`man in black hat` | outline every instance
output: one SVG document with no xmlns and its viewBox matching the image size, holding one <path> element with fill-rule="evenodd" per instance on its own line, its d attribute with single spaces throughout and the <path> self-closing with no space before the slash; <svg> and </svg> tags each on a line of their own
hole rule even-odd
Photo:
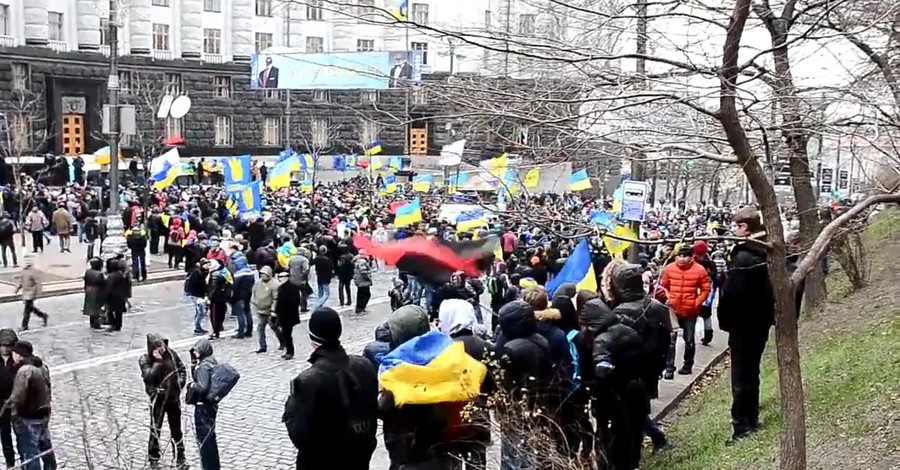
<svg viewBox="0 0 900 470">
<path fill-rule="evenodd" d="M 323 307 L 314 311 L 309 320 L 308 329 L 314 350 L 309 360 L 312 365 L 292 381 L 290 395 L 286 402 L 283 419 L 291 439 L 298 451 L 297 469 L 311 470 L 339 468 L 343 470 L 364 470 L 369 468 L 369 463 L 376 446 L 378 382 L 374 366 L 363 357 L 347 354 L 340 342 L 342 323 L 339 314 L 331 308 Z M 338 453 L 333 452 L 335 448 L 343 449 Z"/>
<path fill-rule="evenodd" d="M 15 330 L 7 328 L 0 330 L 0 399 L 4 402 L 11 396 L 17 369 L 12 357 L 12 348 L 18 340 Z M 5 463 L 8 468 L 13 468 L 15 465 L 15 447 L 13 446 L 12 433 L 11 417 L 9 413 L 3 413 L 0 417 L 0 442 L 2 442 L 2 447 Z"/>
</svg>

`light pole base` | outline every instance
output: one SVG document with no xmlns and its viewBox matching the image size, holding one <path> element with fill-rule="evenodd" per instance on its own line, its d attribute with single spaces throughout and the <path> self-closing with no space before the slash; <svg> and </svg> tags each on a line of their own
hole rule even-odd
<svg viewBox="0 0 900 470">
<path fill-rule="evenodd" d="M 102 258 L 104 261 L 114 257 L 120 253 L 126 255 L 126 260 L 130 260 L 130 253 L 127 246 L 127 242 L 124 236 L 124 225 L 120 214 L 116 213 L 111 213 L 107 218 L 107 222 L 106 227 L 107 235 L 102 244 L 101 250 L 102 252 Z"/>
</svg>

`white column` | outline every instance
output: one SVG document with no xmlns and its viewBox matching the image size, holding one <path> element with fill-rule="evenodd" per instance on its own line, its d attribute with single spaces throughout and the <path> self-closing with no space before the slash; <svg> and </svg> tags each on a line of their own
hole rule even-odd
<svg viewBox="0 0 900 470">
<path fill-rule="evenodd" d="M 200 60 L 203 45 L 203 31 L 202 14 L 203 2 L 195 0 L 183 0 L 181 3 L 182 7 L 181 14 L 181 57 L 186 59 Z"/>
<path fill-rule="evenodd" d="M 25 0 L 23 11 L 25 45 L 44 46 L 48 44 L 49 36 L 48 11 L 48 0 Z"/>
<path fill-rule="evenodd" d="M 251 57 L 254 52 L 254 35 L 252 31 L 252 18 L 254 14 L 254 5 L 252 0 L 233 0 L 232 21 L 232 29 L 231 33 L 232 43 L 233 62 L 249 62 Z"/>
<path fill-rule="evenodd" d="M 80 0 L 76 2 L 77 45 L 79 50 L 94 51 L 99 50 L 101 36 L 100 27 L 100 16 L 102 12 L 99 4 L 99 0 Z"/>
<path fill-rule="evenodd" d="M 130 53 L 136 55 L 149 55 L 153 44 L 152 8 L 151 4 L 151 0 L 130 0 L 128 4 L 128 11 L 130 42 L 131 47 Z"/>
</svg>

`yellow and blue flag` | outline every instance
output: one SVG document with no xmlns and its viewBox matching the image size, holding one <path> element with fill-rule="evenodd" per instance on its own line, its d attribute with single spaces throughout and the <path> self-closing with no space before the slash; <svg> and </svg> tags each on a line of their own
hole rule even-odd
<svg viewBox="0 0 900 470">
<path fill-rule="evenodd" d="M 241 192 L 238 201 L 238 212 L 240 217 L 245 219 L 252 217 L 257 217 L 261 214 L 262 208 L 262 183 L 258 181 L 246 186 Z"/>
<path fill-rule="evenodd" d="M 578 290 L 587 290 L 593 292 L 597 292 L 598 286 L 592 262 L 590 249 L 587 238 L 581 240 L 570 255 L 559 274 L 551 281 L 547 283 L 546 287 L 547 293 L 551 296 L 562 283 L 575 283 Z"/>
<path fill-rule="evenodd" d="M 538 186 L 540 175 L 540 169 L 536 167 L 529 170 L 526 174 L 524 180 L 524 187 L 530 189 L 535 188 Z"/>
<path fill-rule="evenodd" d="M 409 18 L 408 4 L 408 0 L 400 0 L 398 7 L 393 13 L 393 14 L 398 20 L 405 21 Z"/>
<path fill-rule="evenodd" d="M 389 160 L 389 166 L 392 170 L 396 171 L 401 169 L 402 165 L 402 157 L 398 156 L 392 156 Z"/>
<path fill-rule="evenodd" d="M 499 156 L 480 162 L 480 166 L 488 171 L 493 177 L 499 178 L 506 173 L 508 166 L 508 158 L 506 153 L 504 153 Z"/>
<path fill-rule="evenodd" d="M 380 158 L 376 156 L 370 156 L 370 170 L 375 171 L 382 169 L 381 168 L 385 167 L 386 163 L 385 158 Z"/>
<path fill-rule="evenodd" d="M 477 228 L 489 226 L 488 225 L 483 209 L 478 208 L 460 213 L 456 220 L 457 231 L 462 232 L 467 232 Z"/>
<path fill-rule="evenodd" d="M 300 182 L 300 186 L 301 192 L 308 193 L 312 193 L 313 191 L 314 186 L 311 180 L 304 180 Z"/>
<path fill-rule="evenodd" d="M 455 193 L 458 187 L 468 181 L 470 174 L 469 172 L 460 172 L 460 173 L 452 175 L 448 178 L 447 187 L 449 193 Z"/>
<path fill-rule="evenodd" d="M 233 216 L 237 216 L 239 213 L 239 204 L 238 200 L 241 195 L 240 191 L 233 193 L 229 193 L 227 198 L 225 201 L 225 207 L 228 212 Z"/>
<path fill-rule="evenodd" d="M 382 185 L 381 192 L 387 194 L 393 193 L 397 191 L 397 187 L 396 178 L 394 174 L 388 174 L 384 176 Z"/>
<path fill-rule="evenodd" d="M 309 154 L 301 154 L 300 157 L 301 166 L 303 170 L 311 172 L 315 170 L 316 164 L 316 159 L 313 155 Z"/>
<path fill-rule="evenodd" d="M 595 225 L 602 227 L 607 230 L 612 231 L 616 225 L 615 221 L 615 217 L 608 212 L 604 210 L 597 210 L 591 213 L 591 222 Z"/>
<path fill-rule="evenodd" d="M 287 268 L 289 264 L 290 258 L 298 251 L 296 247 L 292 241 L 288 240 L 278 248 L 277 253 L 277 259 L 278 265 L 283 268 Z"/>
<path fill-rule="evenodd" d="M 110 164 L 111 156 L 110 146 L 106 146 L 100 149 L 99 149 L 93 153 L 95 163 L 101 165 L 106 165 Z M 118 158 L 121 160 L 123 157 L 121 146 L 118 151 Z"/>
<path fill-rule="evenodd" d="M 608 237 L 604 237 L 604 244 L 606 247 L 608 252 L 615 257 L 620 257 L 633 243 L 629 241 L 620 240 Z M 613 234 L 619 237 L 632 239 L 636 239 L 637 236 L 628 224 L 618 224 L 611 231 Z"/>
<path fill-rule="evenodd" d="M 379 383 L 382 388 L 391 392 L 397 406 L 470 401 L 480 394 L 482 384 L 487 374 L 486 366 L 466 353 L 462 342 L 454 341 L 450 336 L 440 332 L 432 331 L 409 340 L 381 358 L 378 375 Z"/>
<path fill-rule="evenodd" d="M 174 183 L 176 179 L 181 173 L 181 165 L 177 148 L 173 148 L 152 160 L 150 165 L 151 175 L 150 180 L 153 181 L 153 187 L 157 190 L 162 190 Z"/>
<path fill-rule="evenodd" d="M 431 174 L 424 175 L 415 176 L 412 182 L 413 190 L 417 192 L 426 192 L 430 191 L 431 186 L 434 181 L 434 176 Z"/>
<path fill-rule="evenodd" d="M 351 154 L 346 156 L 346 167 L 356 167 L 358 163 L 358 158 L 355 154 Z"/>
<path fill-rule="evenodd" d="M 241 186 L 251 183 L 251 155 L 244 155 L 228 158 L 225 162 L 223 175 L 224 173 L 225 191 L 230 192 L 241 190 Z"/>
<path fill-rule="evenodd" d="M 622 203 L 624 195 L 624 186 L 620 185 L 613 193 L 613 197 L 612 212 L 617 213 L 621 212 L 622 208 Z"/>
<path fill-rule="evenodd" d="M 279 163 L 284 160 L 294 155 L 294 150 L 293 152 L 292 148 L 289 147 L 279 152 L 279 157 L 277 161 L 277 163 Z"/>
<path fill-rule="evenodd" d="M 292 173 L 300 170 L 301 166 L 299 155 L 295 154 L 278 163 L 269 171 L 266 184 L 271 190 L 276 190 L 290 186 Z"/>
<path fill-rule="evenodd" d="M 579 191 L 591 188 L 591 183 L 587 173 L 587 169 L 582 169 L 572 174 L 569 178 L 568 183 L 568 187 L 569 191 Z"/>
<path fill-rule="evenodd" d="M 222 161 L 217 158 L 215 159 L 211 159 L 203 162 L 203 167 L 207 172 L 215 173 L 219 173 L 223 172 L 223 168 Z"/>
<path fill-rule="evenodd" d="M 395 227 L 399 228 L 411 225 L 411 224 L 419 222 L 423 220 L 421 209 L 420 201 L 418 198 L 405 205 L 397 208 L 394 223 Z"/>
<path fill-rule="evenodd" d="M 369 149 L 365 150 L 365 156 L 373 156 L 382 153 L 383 149 L 381 141 L 376 141 L 372 143 Z"/>
</svg>

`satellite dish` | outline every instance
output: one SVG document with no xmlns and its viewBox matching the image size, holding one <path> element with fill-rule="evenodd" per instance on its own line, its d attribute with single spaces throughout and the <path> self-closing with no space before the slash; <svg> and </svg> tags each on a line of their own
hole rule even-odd
<svg viewBox="0 0 900 470">
<path fill-rule="evenodd" d="M 157 119 L 164 119 L 168 117 L 170 112 L 170 109 L 173 103 L 174 97 L 170 95 L 165 95 L 162 99 L 159 106 L 157 113 Z"/>
<path fill-rule="evenodd" d="M 191 99 L 187 96 L 183 95 L 174 99 L 171 105 L 170 112 L 170 116 L 174 118 L 179 119 L 183 117 L 187 114 L 190 109 L 191 105 Z"/>
</svg>

